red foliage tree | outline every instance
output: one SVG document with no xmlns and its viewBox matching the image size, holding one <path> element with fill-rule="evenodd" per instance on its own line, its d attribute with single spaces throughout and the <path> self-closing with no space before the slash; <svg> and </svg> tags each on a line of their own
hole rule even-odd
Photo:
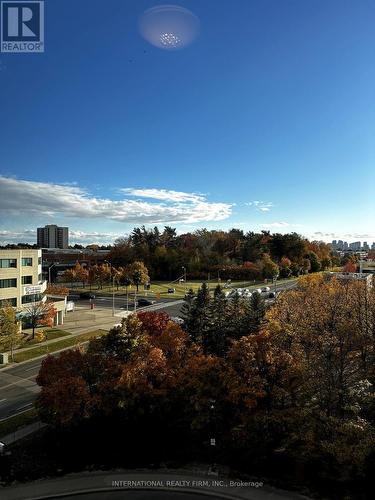
<svg viewBox="0 0 375 500">
<path fill-rule="evenodd" d="M 147 334 L 151 336 L 156 335 L 160 335 L 165 330 L 167 326 L 170 321 L 170 317 L 167 313 L 163 312 L 149 312 L 145 311 L 143 312 L 139 312 L 138 315 L 139 320 L 142 322 L 142 331 Z"/>
</svg>

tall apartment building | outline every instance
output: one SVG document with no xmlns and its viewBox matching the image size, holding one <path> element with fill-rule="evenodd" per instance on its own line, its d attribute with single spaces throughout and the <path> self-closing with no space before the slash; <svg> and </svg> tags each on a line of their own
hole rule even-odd
<svg viewBox="0 0 375 500">
<path fill-rule="evenodd" d="M 46 290 L 47 282 L 42 280 L 42 250 L 25 249 L 23 250 L 0 250 L 0 307 L 6 303 L 10 303 L 13 307 L 21 308 L 32 302 L 40 301 L 42 297 L 42 293 Z"/>
<path fill-rule="evenodd" d="M 69 227 L 59 227 L 56 225 L 47 225 L 43 228 L 37 228 L 37 244 L 39 248 L 59 248 L 64 249 L 68 248 L 69 232 Z"/>
</svg>

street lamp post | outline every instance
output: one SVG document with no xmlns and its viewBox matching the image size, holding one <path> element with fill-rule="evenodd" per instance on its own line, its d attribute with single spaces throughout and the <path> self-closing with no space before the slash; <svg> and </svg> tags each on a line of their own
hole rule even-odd
<svg viewBox="0 0 375 500">
<path fill-rule="evenodd" d="M 276 275 L 273 277 L 274 285 L 274 289 L 275 299 L 276 301 L 277 291 L 277 281 L 278 275 Z"/>
<path fill-rule="evenodd" d="M 184 266 L 182 266 L 182 269 L 184 273 L 184 293 L 186 296 L 186 267 Z"/>
<path fill-rule="evenodd" d="M 55 265 L 56 267 L 56 263 L 53 263 L 50 267 L 49 265 L 48 272 L 48 281 L 50 285 L 51 282 L 51 270 Z"/>
<path fill-rule="evenodd" d="M 115 314 L 115 302 L 114 283 L 114 275 L 112 275 L 112 266 L 111 262 L 107 261 L 103 261 L 108 264 L 110 268 L 110 280 L 112 283 L 112 315 L 114 318 Z"/>
</svg>

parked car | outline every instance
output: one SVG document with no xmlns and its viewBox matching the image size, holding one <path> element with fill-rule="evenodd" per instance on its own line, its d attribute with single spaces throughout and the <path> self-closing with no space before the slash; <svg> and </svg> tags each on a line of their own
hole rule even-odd
<svg viewBox="0 0 375 500">
<path fill-rule="evenodd" d="M 181 325 L 185 322 L 184 321 L 182 318 L 178 317 L 171 317 L 171 321 L 175 322 L 177 324 Z"/>
<path fill-rule="evenodd" d="M 156 302 L 155 300 L 151 300 L 143 298 L 139 298 L 141 299 L 138 299 L 137 304 L 139 307 L 143 306 L 147 306 L 155 304 Z"/>
<path fill-rule="evenodd" d="M 96 298 L 95 294 L 94 294 L 90 292 L 83 292 L 81 293 L 80 293 L 79 297 L 82 299 L 94 299 Z"/>
<path fill-rule="evenodd" d="M 168 288 L 168 293 L 175 293 L 175 288 Z"/>
<path fill-rule="evenodd" d="M 262 293 L 262 289 L 259 288 L 254 291 L 255 292 L 261 294 Z"/>
<path fill-rule="evenodd" d="M 262 288 L 262 292 L 270 292 L 270 287 L 267 286 Z"/>
</svg>

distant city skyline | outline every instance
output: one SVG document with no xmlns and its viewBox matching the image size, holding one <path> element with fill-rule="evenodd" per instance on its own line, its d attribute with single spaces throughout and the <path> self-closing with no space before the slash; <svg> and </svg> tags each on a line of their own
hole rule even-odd
<svg viewBox="0 0 375 500">
<path fill-rule="evenodd" d="M 296 232 L 312 240 L 375 241 L 375 231 L 370 224 L 375 218 L 373 187 L 375 183 L 375 120 L 373 111 L 375 71 L 374 2 L 343 2 L 339 0 L 306 2 L 201 0 L 182 0 L 177 3 L 190 10 L 199 22 L 189 43 L 179 50 L 165 50 L 138 29 L 144 11 L 161 2 L 146 0 L 128 2 L 91 0 L 89 10 L 84 2 L 75 2 L 73 17 L 70 3 L 49 2 L 46 11 L 46 51 L 42 54 L 0 54 L 0 102 L 2 118 L 0 169 L 0 243 L 36 242 L 36 228 L 50 223 L 70 228 L 71 242 L 108 244 L 140 225 L 172 225 L 180 234 L 202 228 L 227 230 L 234 227 L 246 231 Z"/>
</svg>

